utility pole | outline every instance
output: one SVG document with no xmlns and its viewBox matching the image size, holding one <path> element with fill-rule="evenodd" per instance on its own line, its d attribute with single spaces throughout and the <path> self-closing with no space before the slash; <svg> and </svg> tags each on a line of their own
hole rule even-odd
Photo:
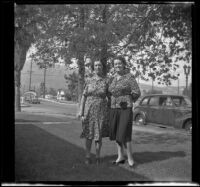
<svg viewBox="0 0 200 187">
<path fill-rule="evenodd" d="M 179 94 L 179 78 L 177 79 L 178 81 L 178 96 Z"/>
<path fill-rule="evenodd" d="M 152 80 L 152 92 L 153 90 L 153 86 L 154 88 L 153 81 L 153 77 Z"/>
<path fill-rule="evenodd" d="M 23 95 L 25 92 L 25 83 L 23 86 Z"/>
<path fill-rule="evenodd" d="M 31 83 L 32 71 L 33 73 L 32 68 L 32 59 L 31 62 L 30 69 L 30 73 L 29 86 L 29 92 L 31 89 Z"/>
<path fill-rule="evenodd" d="M 44 88 L 43 93 L 43 98 L 45 98 L 46 93 L 45 92 L 46 90 L 45 89 L 46 85 L 45 87 L 46 82 L 45 84 L 46 78 L 46 65 L 45 63 L 44 70 L 44 82 L 43 86 L 44 84 L 43 90 Z"/>
<path fill-rule="evenodd" d="M 190 71 L 191 67 L 189 66 L 184 65 L 183 67 L 184 69 L 184 73 L 186 76 L 186 91 L 188 91 L 188 76 L 190 73 Z"/>
<path fill-rule="evenodd" d="M 153 86 L 154 88 L 153 82 L 153 80 L 154 82 L 153 77 L 151 77 L 152 79 L 152 93 L 153 91 Z M 150 67 L 150 69 L 150 74 L 152 71 Z"/>
</svg>

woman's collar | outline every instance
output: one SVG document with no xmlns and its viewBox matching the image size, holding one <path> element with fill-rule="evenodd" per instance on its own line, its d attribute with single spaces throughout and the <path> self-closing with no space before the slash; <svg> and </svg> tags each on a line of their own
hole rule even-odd
<svg viewBox="0 0 200 187">
<path fill-rule="evenodd" d="M 97 80 L 101 80 L 103 77 L 96 74 L 93 74 L 93 78 Z"/>
</svg>

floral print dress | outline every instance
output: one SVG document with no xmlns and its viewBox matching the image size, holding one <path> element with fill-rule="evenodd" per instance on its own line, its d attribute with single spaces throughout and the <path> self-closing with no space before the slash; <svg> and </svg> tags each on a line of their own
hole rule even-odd
<svg viewBox="0 0 200 187">
<path fill-rule="evenodd" d="M 83 130 L 80 137 L 82 138 L 93 139 L 97 141 L 101 140 L 102 137 L 107 137 L 109 136 L 108 117 L 108 107 L 107 90 L 108 86 L 107 85 L 107 79 L 105 78 L 98 78 L 94 76 L 87 79 L 84 89 L 83 94 L 86 98 L 86 100 L 84 110 L 84 115 L 85 119 L 83 123 L 82 121 L 82 126 Z"/>
<path fill-rule="evenodd" d="M 118 81 L 116 77 L 112 77 L 109 82 L 109 86 L 108 90 L 111 95 L 111 108 L 125 108 L 132 107 L 134 102 L 138 99 L 141 94 L 139 87 L 134 77 L 131 73 L 125 73 L 123 76 L 122 75 Z"/>
</svg>

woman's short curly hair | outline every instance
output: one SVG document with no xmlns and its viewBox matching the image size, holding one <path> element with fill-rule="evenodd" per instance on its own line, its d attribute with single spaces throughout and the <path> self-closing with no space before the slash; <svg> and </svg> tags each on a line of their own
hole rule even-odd
<svg viewBox="0 0 200 187">
<path fill-rule="evenodd" d="M 118 56 L 114 58 L 113 61 L 114 63 L 114 60 L 120 60 L 123 64 L 125 68 L 127 65 L 127 63 L 124 57 L 122 56 Z"/>
</svg>

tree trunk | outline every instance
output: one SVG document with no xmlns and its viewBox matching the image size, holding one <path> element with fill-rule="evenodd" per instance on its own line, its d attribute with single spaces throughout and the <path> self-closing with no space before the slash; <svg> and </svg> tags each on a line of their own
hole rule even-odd
<svg viewBox="0 0 200 187">
<path fill-rule="evenodd" d="M 43 91 L 43 97 L 45 100 L 46 90 L 46 70 L 47 68 L 45 63 L 44 72 L 44 82 L 43 86 L 44 84 Z"/>
<path fill-rule="evenodd" d="M 21 71 L 19 71 L 15 70 L 15 111 L 20 112 L 21 112 L 20 96 L 20 88 L 21 82 L 20 84 L 21 80 Z"/>
<path fill-rule="evenodd" d="M 101 62 L 103 66 L 103 75 L 106 76 L 107 74 L 107 46 L 105 43 L 103 46 L 102 44 L 101 57 Z"/>
<path fill-rule="evenodd" d="M 78 55 L 78 69 L 79 67 L 78 73 L 79 71 L 78 76 L 78 102 L 80 106 L 80 104 L 82 95 L 84 87 L 85 79 L 85 72 L 84 57 L 85 53 L 84 52 L 84 43 L 82 43 L 81 46 L 81 48 Z M 84 30 L 85 22 L 85 9 L 84 7 L 80 7 L 80 28 Z"/>
<path fill-rule="evenodd" d="M 29 46 L 25 45 L 27 46 L 22 46 L 17 43 L 15 43 L 15 55 L 14 59 L 15 65 L 15 110 L 20 112 L 21 111 L 20 96 L 21 77 L 21 71 L 24 65 L 26 59 L 26 55 L 29 48 L 31 44 Z"/>
<path fill-rule="evenodd" d="M 106 38 L 105 40 L 102 44 L 101 55 L 101 62 L 103 66 L 103 75 L 106 76 L 107 74 L 107 52 L 108 48 Z M 107 23 L 107 5 L 105 5 L 105 6 L 102 13 L 102 22 L 104 23 L 104 27 Z"/>
<path fill-rule="evenodd" d="M 82 55 L 80 58 L 79 56 L 79 61 L 78 65 L 79 63 L 78 82 L 78 100 L 79 104 L 80 104 L 83 91 L 85 82 L 84 78 L 85 76 L 85 69 L 84 62 L 84 58 Z"/>
</svg>

